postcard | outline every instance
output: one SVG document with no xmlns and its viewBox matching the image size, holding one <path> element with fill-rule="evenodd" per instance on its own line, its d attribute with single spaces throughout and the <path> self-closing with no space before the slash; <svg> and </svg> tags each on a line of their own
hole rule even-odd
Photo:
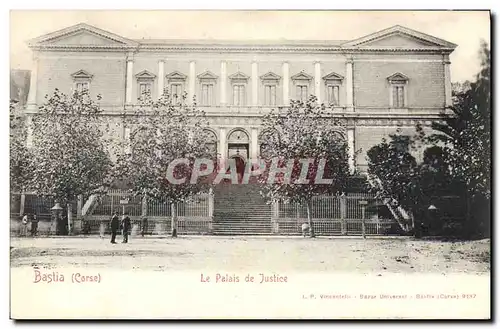
<svg viewBox="0 0 500 329">
<path fill-rule="evenodd" d="M 11 11 L 10 79 L 10 315 L 13 320 L 76 319 L 491 319 L 491 166 L 490 11 L 37 11 Z"/>
</svg>

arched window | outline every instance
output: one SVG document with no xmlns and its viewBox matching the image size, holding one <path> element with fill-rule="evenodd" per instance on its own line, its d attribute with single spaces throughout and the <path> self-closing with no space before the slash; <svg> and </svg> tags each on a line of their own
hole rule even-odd
<svg viewBox="0 0 500 329">
<path fill-rule="evenodd" d="M 203 132 L 205 136 L 204 136 L 206 139 L 206 144 L 210 154 L 215 157 L 217 154 L 217 138 L 216 134 L 212 131 L 208 129 L 204 129 Z"/>
<path fill-rule="evenodd" d="M 245 144 L 249 143 L 249 138 L 248 134 L 244 131 L 240 129 L 235 129 L 237 130 L 233 130 L 228 137 L 228 143 L 231 144 Z"/>
<path fill-rule="evenodd" d="M 260 155 L 262 158 L 266 158 L 270 157 L 271 153 L 270 152 L 271 145 L 269 142 L 270 138 L 274 139 L 278 136 L 276 136 L 277 132 L 272 130 L 267 129 L 261 132 L 258 139 L 260 150 Z"/>
</svg>

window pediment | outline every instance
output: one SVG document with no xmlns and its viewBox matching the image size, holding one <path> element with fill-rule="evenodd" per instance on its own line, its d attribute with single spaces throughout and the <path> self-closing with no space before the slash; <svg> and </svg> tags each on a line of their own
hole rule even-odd
<svg viewBox="0 0 500 329">
<path fill-rule="evenodd" d="M 209 71 L 205 71 L 197 76 L 200 81 L 213 81 L 217 79 L 219 77 L 213 73 Z"/>
<path fill-rule="evenodd" d="M 250 77 L 241 72 L 236 72 L 228 77 L 231 81 L 233 83 L 247 83 L 249 78 Z"/>
<path fill-rule="evenodd" d="M 260 76 L 261 81 L 264 83 L 276 83 L 276 84 L 280 81 L 281 77 L 278 75 L 272 72 L 268 72 L 263 75 Z"/>
<path fill-rule="evenodd" d="M 344 77 L 334 72 L 331 73 L 323 77 L 323 79 L 325 82 L 325 84 L 341 84 L 344 78 Z"/>
<path fill-rule="evenodd" d="M 72 74 L 71 75 L 74 80 L 91 80 L 93 76 L 93 75 L 84 70 L 80 70 Z"/>
<path fill-rule="evenodd" d="M 184 74 L 178 71 L 174 71 L 166 75 L 167 80 L 168 78 L 169 83 L 174 82 L 185 82 L 186 78 L 187 80 L 187 75 Z"/>
<path fill-rule="evenodd" d="M 298 83 L 302 82 L 309 83 L 313 78 L 312 76 L 308 74 L 303 71 L 300 72 L 290 77 L 294 82 Z"/>
<path fill-rule="evenodd" d="M 405 84 L 409 81 L 409 78 L 405 75 L 399 72 L 397 72 L 386 78 L 388 79 L 389 83 L 396 84 L 398 83 Z"/>
<path fill-rule="evenodd" d="M 135 75 L 135 76 L 137 80 L 154 80 L 156 77 L 156 75 L 146 70 L 144 70 Z"/>
</svg>

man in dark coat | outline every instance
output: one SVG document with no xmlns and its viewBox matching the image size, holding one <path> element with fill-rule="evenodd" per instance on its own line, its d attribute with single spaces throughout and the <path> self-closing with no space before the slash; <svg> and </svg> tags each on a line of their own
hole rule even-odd
<svg viewBox="0 0 500 329">
<path fill-rule="evenodd" d="M 118 212 L 115 212 L 112 217 L 111 220 L 110 227 L 111 225 L 111 243 L 113 244 L 117 243 L 115 241 L 118 229 L 119 229 L 120 224 L 118 214 Z"/>
<path fill-rule="evenodd" d="M 128 241 L 128 236 L 130 233 L 131 226 L 131 222 L 130 219 L 126 213 L 124 213 L 122 218 L 122 222 L 121 224 L 123 232 L 123 239 L 122 243 L 127 243 Z"/>
<path fill-rule="evenodd" d="M 34 237 L 38 232 L 38 220 L 36 216 L 36 214 L 30 214 L 29 216 L 31 223 L 31 236 Z"/>
<path fill-rule="evenodd" d="M 148 227 L 148 220 L 146 216 L 143 216 L 141 220 L 141 233 L 142 237 L 144 237 L 147 231 Z"/>
</svg>

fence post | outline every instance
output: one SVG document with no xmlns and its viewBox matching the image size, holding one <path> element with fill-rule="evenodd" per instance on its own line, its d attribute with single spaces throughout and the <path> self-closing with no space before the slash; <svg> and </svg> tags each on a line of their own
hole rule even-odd
<svg viewBox="0 0 500 329">
<path fill-rule="evenodd" d="M 362 216 L 361 220 L 362 224 L 362 234 L 363 238 L 366 238 L 366 234 L 365 219 L 365 206 L 369 203 L 365 200 L 360 200 L 359 203 L 361 206 Z"/>
<path fill-rule="evenodd" d="M 279 232 L 279 200 L 277 199 L 273 199 L 271 206 L 272 218 L 271 217 L 272 227 L 272 233 L 278 234 Z"/>
<path fill-rule="evenodd" d="M 141 217 L 143 217 L 143 218 L 147 216 L 148 208 L 147 197 L 145 194 L 142 199 L 141 206 Z"/>
<path fill-rule="evenodd" d="M 23 192 L 20 197 L 20 207 L 19 214 L 22 216 L 24 214 L 25 202 L 26 196 Z"/>
<path fill-rule="evenodd" d="M 78 194 L 77 198 L 76 213 L 76 217 L 73 221 L 73 234 L 77 235 L 81 233 L 82 229 L 82 214 L 83 200 L 83 196 Z"/>
<path fill-rule="evenodd" d="M 345 193 L 342 193 L 341 197 L 340 195 L 340 207 L 341 227 L 341 234 L 343 235 L 347 235 L 346 218 L 346 210 L 347 206 L 346 197 Z"/>
<path fill-rule="evenodd" d="M 77 214 L 77 219 L 81 219 L 82 215 L 83 200 L 83 196 L 82 195 L 78 195 L 77 200 L 77 210 L 76 208 Z"/>
<path fill-rule="evenodd" d="M 211 235 L 213 232 L 213 226 L 214 206 L 214 193 L 212 188 L 209 189 L 208 198 L 208 215 L 209 217 L 208 230 Z"/>
</svg>

